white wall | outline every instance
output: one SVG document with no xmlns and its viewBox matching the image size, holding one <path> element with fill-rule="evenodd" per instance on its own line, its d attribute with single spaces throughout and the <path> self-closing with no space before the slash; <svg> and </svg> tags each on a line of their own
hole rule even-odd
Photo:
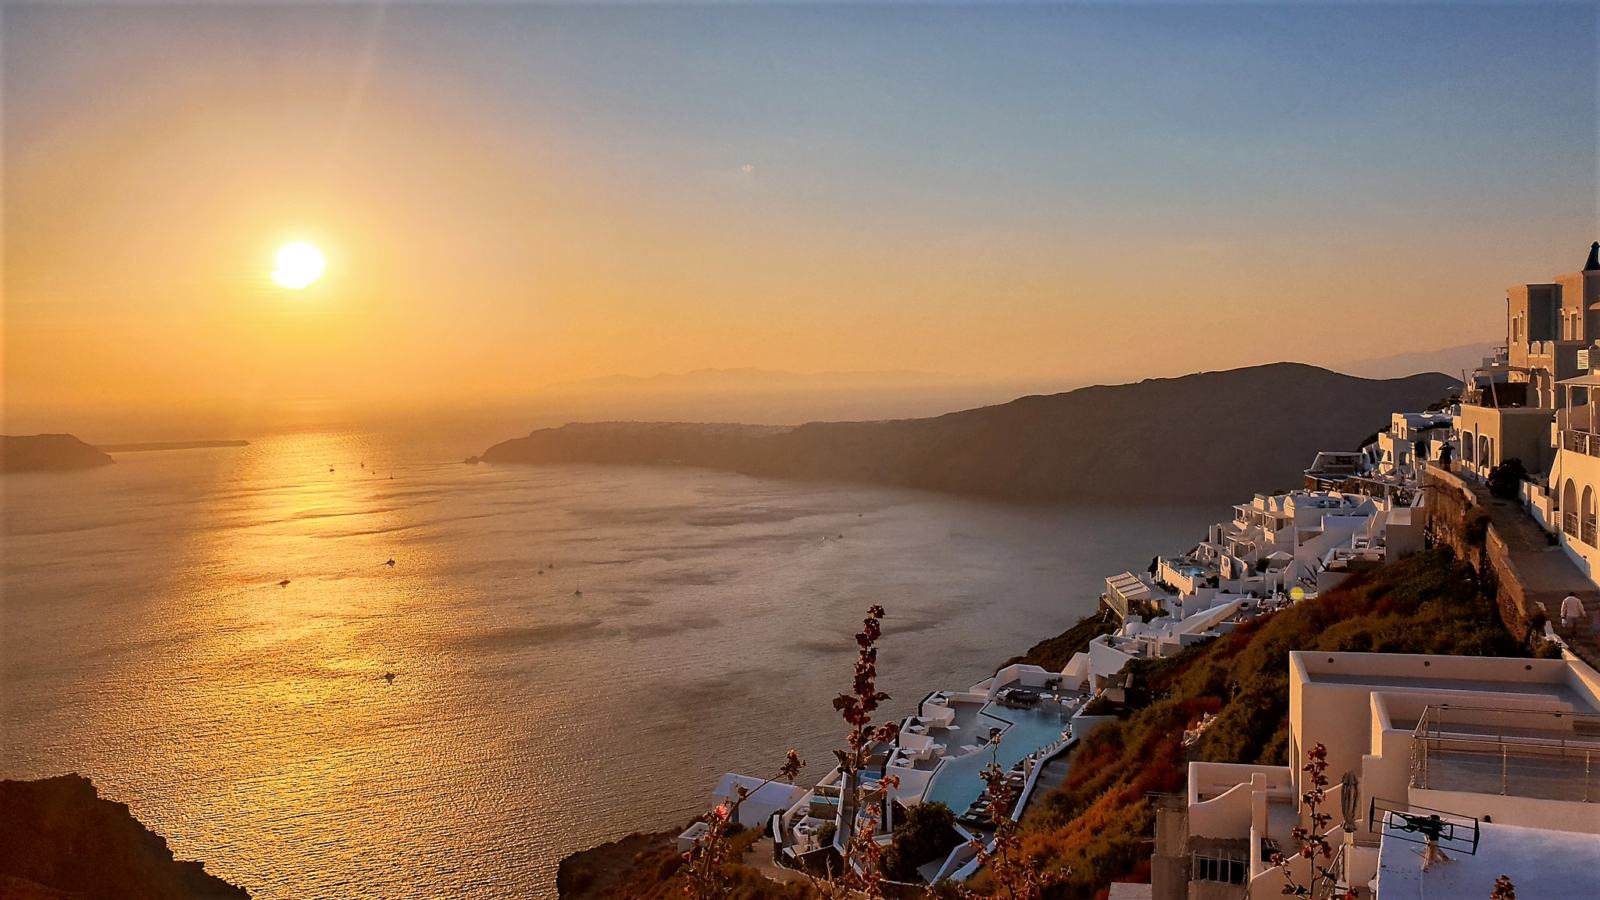
<svg viewBox="0 0 1600 900">
<path fill-rule="evenodd" d="M 1600 574 L 1600 548 L 1588 546 L 1578 539 L 1567 535 L 1561 525 L 1562 519 L 1569 510 L 1562 506 L 1566 481 L 1570 480 L 1574 483 L 1576 502 L 1572 511 L 1581 513 L 1582 496 L 1586 486 L 1596 491 L 1596 507 L 1600 510 L 1600 458 L 1563 450 L 1558 452 L 1550 472 L 1550 490 L 1553 509 L 1552 524 L 1560 536 L 1561 545 L 1579 568 L 1593 583 Z"/>
</svg>

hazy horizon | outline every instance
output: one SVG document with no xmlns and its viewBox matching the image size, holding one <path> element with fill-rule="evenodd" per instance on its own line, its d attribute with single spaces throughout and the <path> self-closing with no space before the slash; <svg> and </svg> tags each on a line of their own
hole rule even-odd
<svg viewBox="0 0 1600 900">
<path fill-rule="evenodd" d="M 1577 268 L 1595 227 L 1594 11 L 1569 6 L 1363 7 L 486 7 L 282 6 L 10 6 L 5 13 L 5 401 L 8 430 L 69 430 L 75 421 L 284 423 L 345 412 L 517 407 L 549 384 L 702 369 L 948 373 L 950 402 L 1004 397 L 996 385 L 1059 389 L 1287 360 L 1327 365 L 1394 354 L 1397 344 L 1449 348 L 1495 334 L 1502 288 Z M 315 243 L 327 260 L 303 290 L 274 285 L 273 250 L 291 239 Z M 934 411 L 924 396 L 859 411 L 906 415 Z"/>
<path fill-rule="evenodd" d="M 542 385 L 525 396 L 459 404 L 336 406 L 306 398 L 263 408 L 190 407 L 164 411 L 10 409 L 0 420 L 0 434 L 68 432 L 93 443 L 259 437 L 331 430 L 377 430 L 389 433 L 430 433 L 474 447 L 473 441 L 517 436 L 532 428 L 554 427 L 568 422 L 621 420 L 719 422 L 784 426 L 816 421 L 855 421 L 924 417 L 1005 402 L 1027 395 L 1063 393 L 1092 385 L 1121 382 L 999 381 L 964 380 L 938 372 L 801 372 L 750 368 L 697 370 L 646 376 L 616 375 Z M 1356 377 L 1383 379 L 1435 372 L 1451 375 L 1475 363 L 1491 346 L 1488 342 L 1321 366 Z M 1195 374 L 1184 372 L 1146 376 L 1164 378 Z"/>
</svg>

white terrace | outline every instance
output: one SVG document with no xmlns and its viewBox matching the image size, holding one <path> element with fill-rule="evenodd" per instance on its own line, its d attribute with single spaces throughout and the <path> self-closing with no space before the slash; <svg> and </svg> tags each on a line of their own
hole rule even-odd
<svg viewBox="0 0 1600 900">
<path fill-rule="evenodd" d="M 1541 830 L 1554 842 L 1575 842 L 1591 848 L 1600 832 L 1600 675 L 1580 661 L 1394 654 L 1294 652 L 1290 654 L 1290 766 L 1240 766 L 1192 762 L 1181 837 L 1158 833 L 1156 897 L 1280 897 L 1283 876 L 1270 867 L 1271 852 L 1290 846 L 1289 831 L 1305 817 L 1299 799 L 1307 787 L 1300 765 L 1307 747 L 1325 745 L 1331 789 L 1326 810 L 1338 818 L 1345 801 L 1340 776 L 1350 772 L 1360 794 L 1348 797 L 1356 813 L 1352 832 L 1336 841 L 1347 883 L 1366 893 L 1378 874 L 1380 858 L 1396 861 L 1384 891 L 1392 896 L 1415 896 L 1404 886 L 1450 880 L 1421 877 L 1387 833 L 1395 815 L 1439 815 L 1493 835 L 1492 825 Z M 1520 837 L 1507 831 L 1486 846 L 1511 854 Z"/>
</svg>

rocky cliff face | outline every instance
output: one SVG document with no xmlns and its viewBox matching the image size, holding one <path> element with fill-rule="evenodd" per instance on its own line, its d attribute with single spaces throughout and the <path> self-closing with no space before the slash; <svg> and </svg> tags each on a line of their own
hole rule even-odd
<svg viewBox="0 0 1600 900">
<path fill-rule="evenodd" d="M 0 472 L 41 471 L 58 471 L 90 468 L 112 464 L 113 460 L 109 455 L 69 434 L 42 434 L 23 436 L 0 436 Z"/>
<path fill-rule="evenodd" d="M 0 897 L 87 900 L 120 900 L 137 897 L 152 900 L 245 900 L 249 892 L 206 873 L 202 862 L 176 861 L 164 838 L 146 828 L 132 816 L 127 805 L 102 799 L 89 779 L 73 774 L 31 781 L 0 780 Z"/>
<path fill-rule="evenodd" d="M 1318 449 L 1354 450 L 1362 438 L 1387 425 L 1390 412 L 1425 408 L 1459 387 L 1455 380 L 1437 373 L 1385 380 L 1361 379 L 1301 364 L 1278 364 L 1114 386 L 1098 386 L 929 418 L 873 422 L 814 423 L 791 428 L 720 425 L 614 423 L 578 424 L 543 430 L 490 447 L 482 457 L 485 462 L 675 464 L 723 469 L 767 477 L 852 481 L 985 496 L 1014 501 L 1160 502 L 1237 501 L 1255 491 L 1296 487 Z"/>
</svg>

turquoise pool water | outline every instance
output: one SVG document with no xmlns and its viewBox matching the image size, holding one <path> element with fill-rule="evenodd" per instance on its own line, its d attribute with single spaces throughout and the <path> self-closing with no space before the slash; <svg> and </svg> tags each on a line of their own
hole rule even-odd
<svg viewBox="0 0 1600 900">
<path fill-rule="evenodd" d="M 1068 722 L 1057 712 L 1034 709 L 1015 709 L 988 704 L 980 711 L 978 732 L 984 731 L 988 725 L 1000 726 L 1009 723 L 998 746 L 943 761 L 932 777 L 924 794 L 924 802 L 942 802 L 959 817 L 985 789 L 980 773 L 991 761 L 997 761 L 1002 769 L 1007 769 L 1034 751 L 1056 742 Z"/>
</svg>

